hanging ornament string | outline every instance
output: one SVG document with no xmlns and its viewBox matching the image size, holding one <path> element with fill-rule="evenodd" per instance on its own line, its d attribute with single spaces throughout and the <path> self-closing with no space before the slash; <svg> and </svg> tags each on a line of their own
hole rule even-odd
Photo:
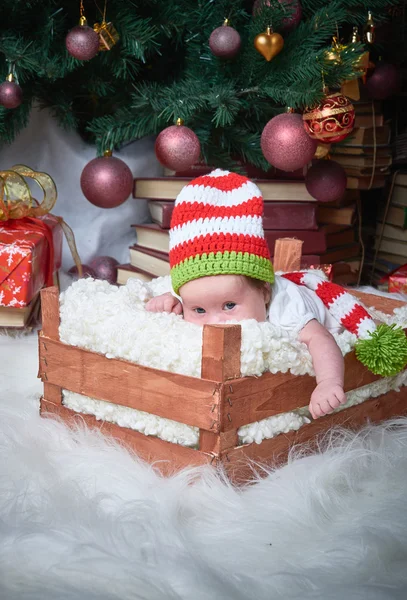
<svg viewBox="0 0 407 600">
<path fill-rule="evenodd" d="M 99 45 L 99 51 L 108 51 L 112 49 L 115 44 L 119 41 L 120 37 L 117 31 L 111 22 L 106 22 L 107 0 L 105 0 L 103 12 L 100 8 L 96 0 L 94 0 L 96 6 L 100 13 L 102 17 L 102 23 L 95 23 L 93 29 L 98 34 L 100 42 Z"/>
<path fill-rule="evenodd" d="M 55 183 L 48 174 L 35 171 L 24 165 L 15 165 L 10 170 L 0 171 L 0 221 L 1 227 L 11 226 L 11 222 L 16 226 L 16 220 L 22 221 L 32 229 L 35 227 L 43 232 L 45 225 L 39 218 L 51 212 L 56 202 L 57 194 Z M 73 258 L 79 272 L 81 273 L 81 262 L 77 250 L 74 235 L 71 229 L 61 217 L 55 217 L 60 224 L 67 240 Z M 44 196 L 41 202 L 32 197 L 30 189 L 24 178 L 33 179 L 43 191 Z M 46 233 L 50 243 L 50 251 L 52 254 L 52 241 Z"/>
<path fill-rule="evenodd" d="M 372 117 L 373 139 L 373 160 L 372 171 L 370 180 L 368 188 L 368 190 L 370 190 L 373 184 L 375 174 L 376 170 L 377 152 L 377 140 L 376 131 L 375 110 L 374 101 L 372 100 Z"/>
<path fill-rule="evenodd" d="M 380 234 L 377 243 L 374 256 L 373 261 L 370 277 L 370 283 L 372 283 L 378 255 L 384 233 L 384 229 L 386 224 L 387 217 L 390 206 L 391 201 L 396 180 L 397 176 L 400 172 L 400 168 L 393 173 L 391 184 L 387 197 L 385 207 Z"/>
<path fill-rule="evenodd" d="M 357 199 L 357 204 L 356 202 L 357 207 L 358 221 L 358 235 L 359 243 L 361 247 L 361 259 L 358 272 L 357 287 L 359 287 L 361 282 L 362 273 L 364 265 L 365 259 L 365 245 L 363 240 L 362 231 L 362 210 L 360 194 Z"/>
</svg>

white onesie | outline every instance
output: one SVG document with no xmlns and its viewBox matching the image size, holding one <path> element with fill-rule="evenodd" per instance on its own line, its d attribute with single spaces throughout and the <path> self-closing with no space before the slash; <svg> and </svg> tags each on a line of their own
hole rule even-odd
<svg viewBox="0 0 407 600">
<path fill-rule="evenodd" d="M 297 337 L 305 325 L 310 321 L 315 319 L 331 333 L 337 333 L 343 330 L 343 327 L 334 319 L 316 293 L 304 286 L 298 285 L 279 275 L 275 275 L 275 280 L 271 287 L 272 293 L 272 297 L 268 312 L 268 320 L 273 324 L 280 327 L 287 332 L 290 337 Z"/>
</svg>

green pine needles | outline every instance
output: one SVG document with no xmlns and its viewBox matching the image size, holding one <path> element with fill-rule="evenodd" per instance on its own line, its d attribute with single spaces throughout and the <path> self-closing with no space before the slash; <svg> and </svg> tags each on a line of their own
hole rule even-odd
<svg viewBox="0 0 407 600">
<path fill-rule="evenodd" d="M 375 374 L 385 377 L 394 376 L 404 368 L 407 363 L 407 340 L 405 332 L 401 328 L 394 325 L 389 326 L 381 323 L 368 339 L 359 340 L 355 346 L 356 356 L 367 368 Z"/>
<path fill-rule="evenodd" d="M 204 159 L 220 167 L 229 166 L 236 159 L 247 161 L 260 168 L 269 168 L 260 150 L 260 135 L 268 120 L 287 106 L 300 109 L 322 98 L 321 70 L 325 71 L 325 82 L 332 88 L 339 86 L 343 80 L 355 78 L 354 63 L 365 48 L 361 44 L 348 45 L 339 64 L 327 63 L 325 56 L 338 27 L 347 44 L 353 24 L 362 28 L 370 9 L 377 25 L 389 18 L 388 11 L 398 0 L 301 0 L 303 17 L 297 28 L 289 32 L 282 29 L 282 20 L 290 14 L 290 4 L 281 0 L 271 0 L 253 15 L 253 0 L 138 0 L 107 0 L 107 20 L 112 22 L 121 38 L 110 51 L 100 53 L 90 61 L 82 62 L 71 57 L 65 47 L 65 35 L 79 21 L 79 0 L 2 0 L 0 8 L 0 81 L 13 69 L 24 92 L 24 103 L 16 109 L 0 109 L 0 139 L 9 143 L 26 123 L 33 102 L 49 108 L 64 128 L 76 128 L 86 139 L 95 143 L 99 154 L 108 147 L 114 149 L 136 139 L 159 132 L 180 117 L 199 137 Z M 218 59 L 210 50 L 208 40 L 213 30 L 222 25 L 225 16 L 240 34 L 242 42 L 238 56 L 229 60 Z M 269 63 L 254 49 L 254 37 L 270 25 L 284 36 L 284 49 Z M 102 19 L 94 0 L 85 0 L 85 11 L 89 26 Z"/>
</svg>

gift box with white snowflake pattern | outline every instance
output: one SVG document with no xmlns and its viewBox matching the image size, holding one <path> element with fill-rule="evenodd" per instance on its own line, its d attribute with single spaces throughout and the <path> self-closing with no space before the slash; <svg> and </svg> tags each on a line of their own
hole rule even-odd
<svg viewBox="0 0 407 600">
<path fill-rule="evenodd" d="M 20 308 L 25 307 L 39 290 L 43 288 L 46 282 L 47 272 L 50 256 L 50 248 L 44 232 L 39 227 L 37 231 L 33 226 L 25 228 L 18 221 L 14 222 L 9 222 L 5 225 L 0 223 L 0 306 Z M 59 269 L 61 262 L 62 240 L 62 230 L 57 219 L 51 215 L 48 215 L 41 220 L 51 229 L 54 249 L 53 272 Z"/>
</svg>

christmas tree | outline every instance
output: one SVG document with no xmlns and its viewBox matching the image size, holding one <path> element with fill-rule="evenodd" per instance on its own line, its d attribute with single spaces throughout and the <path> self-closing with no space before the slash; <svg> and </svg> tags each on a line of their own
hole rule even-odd
<svg viewBox="0 0 407 600">
<path fill-rule="evenodd" d="M 355 67 L 366 48 L 362 42 L 349 43 L 351 28 L 357 25 L 363 31 L 369 9 L 376 23 L 382 23 L 389 19 L 390 9 L 398 3 L 393 0 L 333 0 L 260 0 L 254 1 L 234 0 L 201 1 L 175 0 L 109 0 L 105 3 L 44 0 L 3 0 L 0 7 L 2 30 L 0 41 L 0 77 L 4 81 L 11 73 L 22 90 L 22 103 L 16 108 L 0 107 L 0 138 L 8 143 L 26 123 L 33 102 L 50 108 L 62 126 L 79 130 L 83 136 L 95 143 L 99 154 L 145 136 L 158 133 L 180 118 L 198 135 L 204 160 L 220 166 L 231 165 L 231 159 L 240 159 L 262 168 L 268 168 L 260 147 L 260 137 L 266 123 L 275 115 L 289 107 L 299 110 L 312 105 L 323 97 L 322 76 L 331 89 L 362 74 Z M 85 15 L 90 26 L 95 23 L 106 43 L 100 42 L 101 49 L 92 60 L 79 60 L 67 51 L 66 34 L 79 23 L 80 14 Z M 270 47 L 262 47 L 256 37 L 263 33 L 274 37 Z M 226 40 L 209 38 L 217 28 L 227 29 L 229 36 Z M 333 37 L 347 40 L 332 50 Z M 269 61 L 261 54 L 271 49 L 276 55 Z M 105 26 L 104 21 L 112 24 L 113 30 Z"/>
</svg>

